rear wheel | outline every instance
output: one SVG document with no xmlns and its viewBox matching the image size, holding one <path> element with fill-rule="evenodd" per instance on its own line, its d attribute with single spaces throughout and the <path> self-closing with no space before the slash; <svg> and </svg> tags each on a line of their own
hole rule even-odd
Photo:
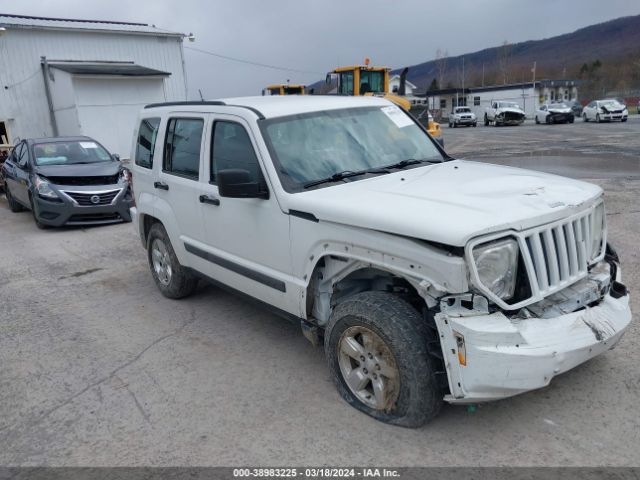
<svg viewBox="0 0 640 480">
<path fill-rule="evenodd" d="M 157 286 L 161 293 L 167 298 L 178 299 L 185 297 L 193 293 L 197 286 L 198 279 L 184 267 L 180 264 L 164 227 L 159 223 L 155 223 L 151 228 L 148 235 L 148 259 L 152 275 Z"/>
<path fill-rule="evenodd" d="M 583 113 L 582 117 L 584 122 L 588 122 L 589 121 L 586 113 Z"/>
<path fill-rule="evenodd" d="M 418 313 L 408 304 L 399 298 L 387 292 L 364 292 L 353 296 L 340 303 L 334 310 L 325 333 L 325 351 L 330 370 L 340 394 L 349 404 L 380 421 L 406 427 L 419 427 L 437 415 L 442 403 L 442 394 L 437 386 L 432 365 L 426 349 L 427 341 L 426 324 Z"/>
<path fill-rule="evenodd" d="M 6 195 L 8 205 L 11 211 L 15 213 L 22 211 L 24 209 L 23 206 L 14 199 L 11 194 L 9 184 L 5 182 L 5 197 Z"/>
</svg>

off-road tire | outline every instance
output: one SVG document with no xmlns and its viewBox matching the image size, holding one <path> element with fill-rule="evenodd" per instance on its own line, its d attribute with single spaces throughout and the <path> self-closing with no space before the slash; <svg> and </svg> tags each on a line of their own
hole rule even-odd
<svg viewBox="0 0 640 480">
<path fill-rule="evenodd" d="M 25 208 L 13 198 L 8 184 L 5 184 L 5 194 L 9 208 L 10 208 L 11 212 L 17 213 L 22 211 Z"/>
<path fill-rule="evenodd" d="M 197 289 L 198 279 L 187 269 L 180 264 L 163 225 L 159 223 L 155 223 L 151 228 L 147 237 L 147 249 L 149 265 L 152 276 L 159 290 L 165 297 L 173 299 L 180 299 L 190 295 Z M 160 240 L 166 248 L 172 272 L 170 279 L 168 284 L 164 284 L 159 278 L 154 268 L 152 257 L 152 247 L 156 239 Z"/>
<path fill-rule="evenodd" d="M 432 361 L 427 352 L 427 325 L 418 312 L 402 299 L 390 293 L 384 292 L 364 292 L 349 297 L 335 307 L 325 331 L 325 352 L 331 374 L 341 396 L 353 407 L 380 421 L 400 426 L 414 428 L 419 427 L 436 416 L 441 408 L 443 395 L 437 385 Z M 400 383 L 396 402 L 386 410 L 375 409 L 365 404 L 354 395 L 346 383 L 339 366 L 339 342 L 344 332 L 352 326 L 362 326 L 372 331 L 382 339 L 393 355 L 399 371 Z"/>
</svg>

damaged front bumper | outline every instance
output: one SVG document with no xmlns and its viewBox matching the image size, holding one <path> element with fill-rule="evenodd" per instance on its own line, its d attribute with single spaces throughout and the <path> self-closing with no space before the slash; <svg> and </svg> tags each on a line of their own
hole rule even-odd
<svg viewBox="0 0 640 480">
<path fill-rule="evenodd" d="M 627 290 L 622 284 L 615 282 L 610 289 L 599 301 L 574 312 L 552 316 L 521 318 L 510 317 L 499 311 L 492 313 L 483 310 L 487 301 L 482 297 L 475 296 L 471 304 L 459 301 L 435 316 L 440 336 L 450 391 L 445 400 L 452 403 L 471 403 L 500 399 L 546 386 L 552 378 L 614 347 L 626 330 L 632 318 Z"/>
</svg>

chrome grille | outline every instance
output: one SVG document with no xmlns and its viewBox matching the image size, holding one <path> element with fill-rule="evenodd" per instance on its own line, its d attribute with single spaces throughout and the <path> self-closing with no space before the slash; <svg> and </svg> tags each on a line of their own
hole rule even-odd
<svg viewBox="0 0 640 480">
<path fill-rule="evenodd" d="M 595 208 L 590 210 L 570 219 L 550 225 L 538 228 L 524 233 L 524 238 L 526 246 L 525 255 L 525 263 L 529 259 L 533 268 L 530 274 L 531 280 L 535 285 L 541 297 L 562 289 L 587 275 L 589 264 L 603 253 L 604 240 L 597 254 L 592 256 L 592 236 L 596 233 L 594 228 L 604 229 L 604 225 L 594 225 L 595 215 Z M 596 208 L 603 208 L 601 203 Z"/>
<path fill-rule="evenodd" d="M 69 197 L 80 206 L 103 206 L 112 204 L 115 199 L 121 191 L 123 189 L 117 189 L 115 190 L 92 192 L 66 191 L 62 192 Z"/>
</svg>

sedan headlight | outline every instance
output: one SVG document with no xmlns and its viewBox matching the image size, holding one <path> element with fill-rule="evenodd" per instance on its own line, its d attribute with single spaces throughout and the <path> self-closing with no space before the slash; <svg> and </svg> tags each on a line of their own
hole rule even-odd
<svg viewBox="0 0 640 480">
<path fill-rule="evenodd" d="M 49 183 L 36 175 L 35 178 L 35 187 L 36 191 L 40 197 L 47 199 L 59 199 L 58 194 L 51 188 Z"/>
<path fill-rule="evenodd" d="M 514 239 L 510 238 L 478 245 L 473 250 L 473 257 L 479 280 L 482 285 L 500 298 L 504 300 L 510 299 L 514 293 L 516 284 L 518 260 L 518 244 Z"/>
<path fill-rule="evenodd" d="M 604 203 L 600 203 L 596 208 L 593 215 L 591 228 L 592 230 L 591 234 L 592 242 L 590 259 L 592 260 L 598 257 L 602 252 L 605 227 Z"/>
</svg>

